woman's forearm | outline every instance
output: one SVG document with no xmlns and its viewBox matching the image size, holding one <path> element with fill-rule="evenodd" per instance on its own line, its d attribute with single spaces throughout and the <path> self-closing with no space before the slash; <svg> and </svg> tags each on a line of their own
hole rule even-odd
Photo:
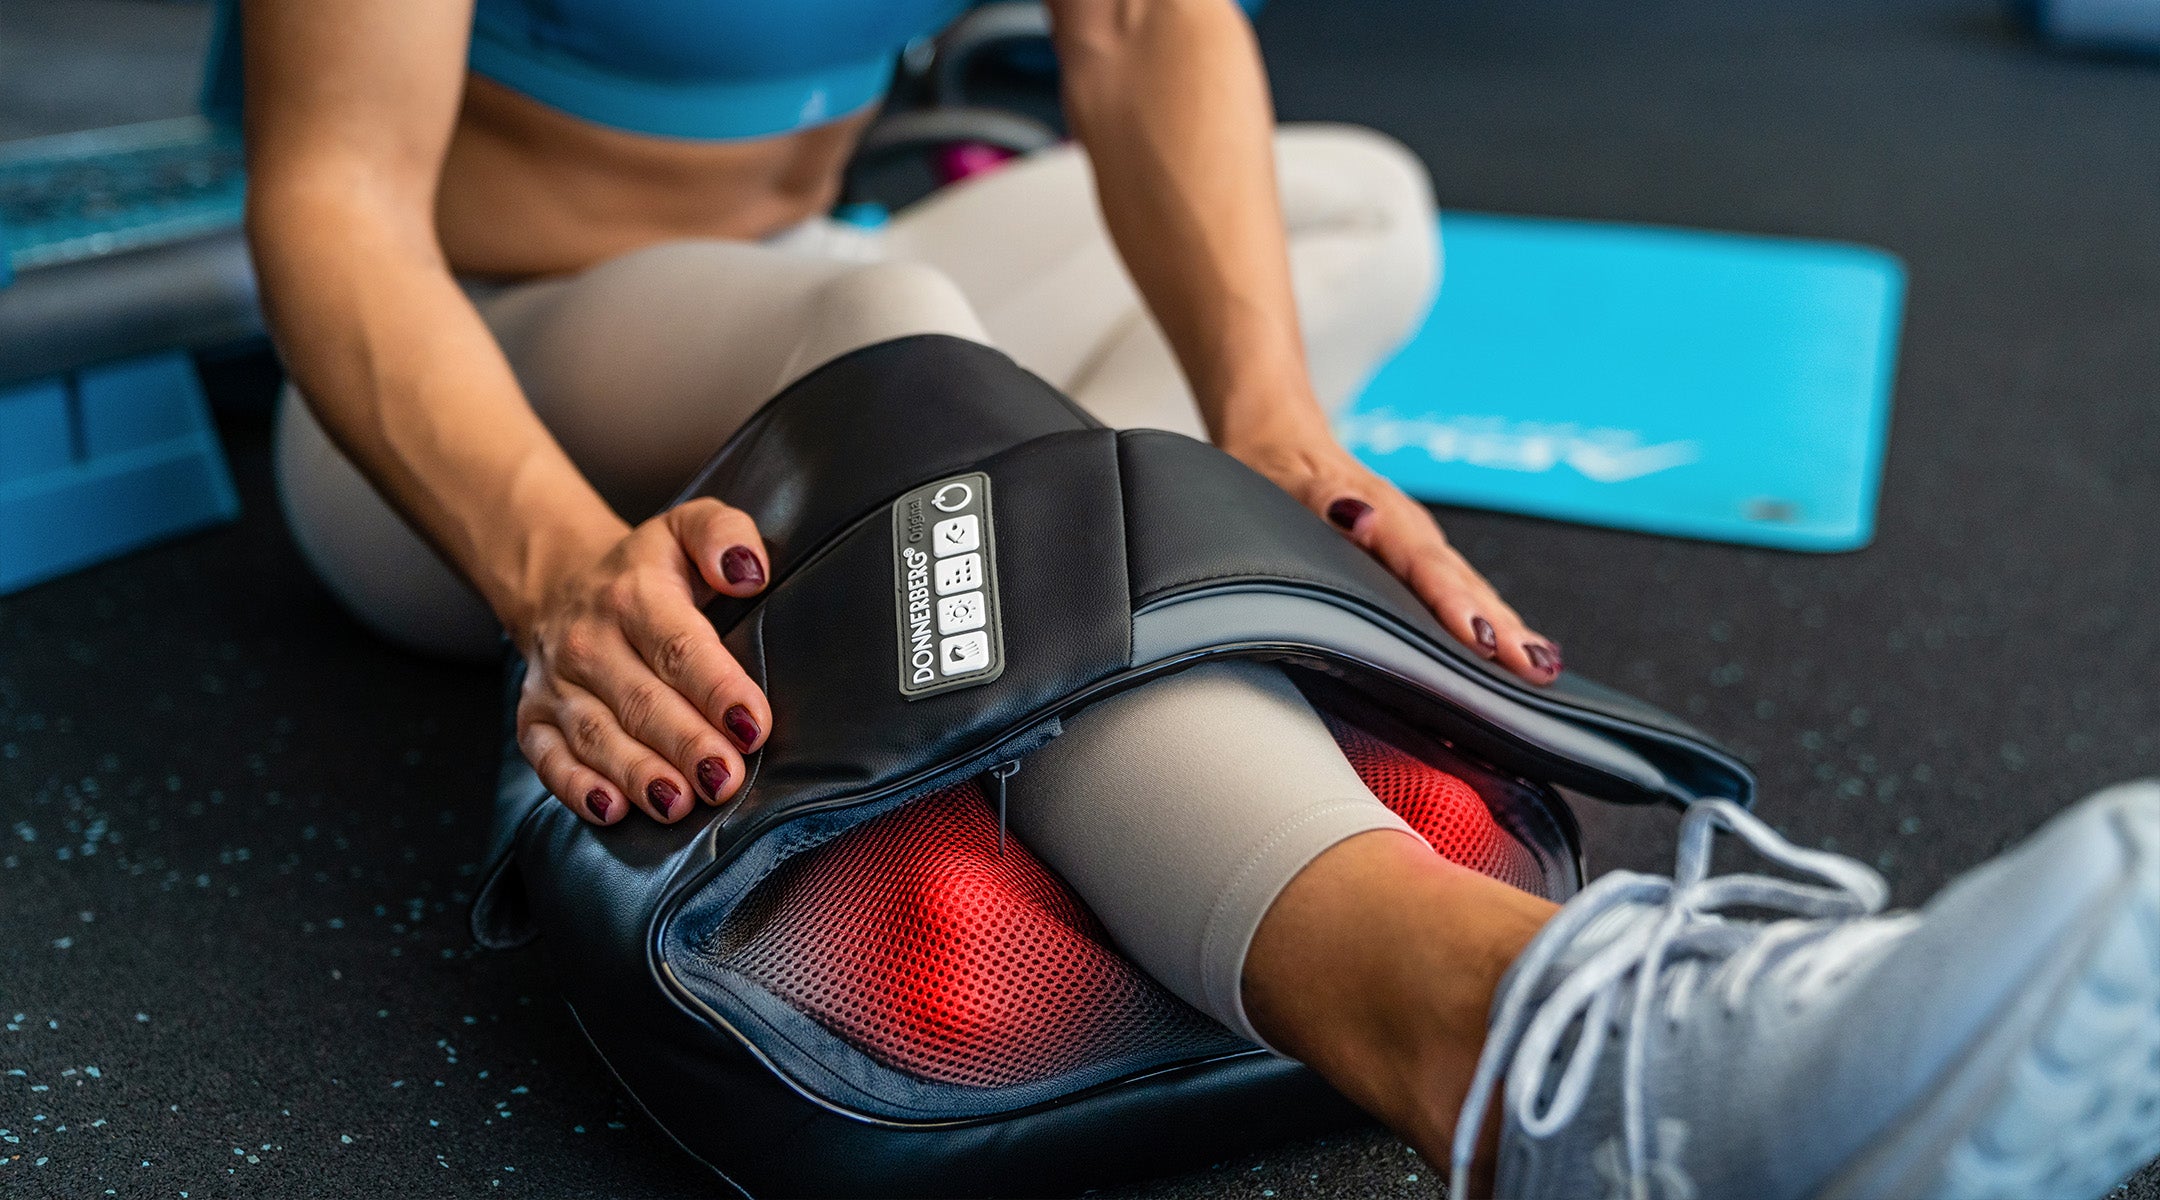
<svg viewBox="0 0 2160 1200">
<path fill-rule="evenodd" d="M 1325 425 L 1310 388 L 1294 302 L 1273 160 L 1273 113 L 1258 52 L 1248 23 L 1230 0 L 1158 0 L 1143 4 L 1104 0 L 1067 0 L 1052 5 L 1068 116 L 1093 165 L 1107 226 L 1144 297 L 1175 350 L 1212 434 L 1221 444 L 1271 434 L 1304 435 Z"/>
<path fill-rule="evenodd" d="M 437 254 L 427 229 L 401 229 L 392 205 L 370 204 L 366 186 L 340 186 L 334 174 L 322 173 L 288 183 L 258 180 L 251 200 L 250 231 L 269 321 L 292 376 L 326 430 L 394 505 L 476 588 L 515 634 L 530 603 L 556 571 L 606 552 L 628 529 L 592 489 L 533 413 L 500 350 Z"/>
</svg>

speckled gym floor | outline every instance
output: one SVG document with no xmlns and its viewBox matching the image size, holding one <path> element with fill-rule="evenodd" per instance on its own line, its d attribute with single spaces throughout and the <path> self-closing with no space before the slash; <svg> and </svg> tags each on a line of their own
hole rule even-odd
<svg viewBox="0 0 2160 1200">
<path fill-rule="evenodd" d="M 1420 150 L 1449 206 L 1853 239 L 1891 248 L 1910 265 L 1912 294 L 1879 543 L 1861 554 L 1820 558 L 1669 541 L 1484 514 L 1443 513 L 1450 531 L 1583 670 L 1685 714 L 1745 750 L 1765 779 L 1764 812 L 1801 840 L 1875 860 L 1909 904 L 2107 781 L 2160 772 L 2160 135 L 2160 65 L 2059 58 L 2026 45 L 1984 0 L 1642 0 L 1622 6 L 1551 0 L 1277 0 L 1260 22 L 1285 118 L 1367 122 Z M 482 954 L 464 936 L 498 721 L 492 675 L 417 662 L 375 644 L 342 617 L 295 556 L 268 480 L 264 372 L 243 361 L 212 378 L 247 511 L 240 523 L 0 600 L 0 1193 L 10 1196 L 698 1196 L 713 1182 L 634 1112 L 552 999 L 541 951 Z M 143 0 L 10 0 L 0 11 L 0 137 L 184 110 L 203 27 L 199 6 Z M 1360 1131 L 1132 1188 L 1124 1197 L 1435 1196 L 1437 1175 L 1389 1137 Z M 1586 812 L 1595 866 L 1663 866 L 1667 818 Z M 2160 1200 L 2160 1173 L 2150 1167 L 2121 1196 Z M 118 72 L 82 69 L 92 45 Z"/>
</svg>

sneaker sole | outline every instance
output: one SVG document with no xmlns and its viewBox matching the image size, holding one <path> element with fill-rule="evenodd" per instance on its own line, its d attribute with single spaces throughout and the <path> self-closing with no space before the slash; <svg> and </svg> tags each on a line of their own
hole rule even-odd
<svg viewBox="0 0 2160 1200">
<path fill-rule="evenodd" d="M 1937 1200 L 2078 1200 L 2103 1195 L 2160 1152 L 2160 781 L 2119 787 L 2091 801 L 2120 837 L 2128 863 L 2122 885 L 2085 937 L 2067 948 L 2059 985 L 2021 999 L 1922 1107 L 1842 1171 L 1816 1200 L 1882 1200 L 1889 1197 Z"/>
</svg>

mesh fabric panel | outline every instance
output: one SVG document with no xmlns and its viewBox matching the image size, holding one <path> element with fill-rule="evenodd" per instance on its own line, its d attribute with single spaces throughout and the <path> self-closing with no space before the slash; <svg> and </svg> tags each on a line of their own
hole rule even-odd
<svg viewBox="0 0 2160 1200">
<path fill-rule="evenodd" d="M 945 789 L 873 819 L 779 866 L 726 920 L 707 949 L 720 963 L 788 1003 L 885 1066 L 920 1079 L 990 1089 L 1052 1080 L 1115 1056 L 1164 1064 L 1220 1050 L 1223 1031 L 1116 953 L 1093 915 L 1038 859 L 1009 837 L 999 854 L 995 814 L 973 782 Z M 1447 858 L 1530 891 L 1540 890 L 1544 876 L 1535 858 L 1498 824 L 1471 786 L 1377 738 L 1329 718 L 1331 731 L 1366 784 Z"/>
<path fill-rule="evenodd" d="M 995 817 L 975 783 L 950 788 L 882 815 L 782 867 L 761 886 L 745 919 L 756 928 L 722 961 L 887 1066 L 920 1078 L 965 1086 L 1000 1087 L 1058 1078 L 1114 1053 L 1157 1051 L 1167 1060 L 1221 1043 L 1221 1030 L 1112 951 L 1105 932 L 1071 892 L 1032 855 L 1009 837 L 999 855 Z"/>
<path fill-rule="evenodd" d="M 1446 859 L 1534 894 L 1543 894 L 1547 886 L 1545 869 L 1533 853 L 1499 823 L 1477 791 L 1459 777 L 1432 765 L 1367 732 L 1327 714 L 1325 723 L 1365 785 Z"/>
</svg>

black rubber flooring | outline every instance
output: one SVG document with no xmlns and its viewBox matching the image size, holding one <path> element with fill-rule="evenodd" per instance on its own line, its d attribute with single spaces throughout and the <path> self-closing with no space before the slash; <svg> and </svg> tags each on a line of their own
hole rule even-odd
<svg viewBox="0 0 2160 1200">
<path fill-rule="evenodd" d="M 1261 22 L 1284 117 L 1371 123 L 1418 148 L 1451 206 L 1853 239 L 1891 248 L 1910 264 L 1912 296 L 1879 543 L 1858 555 L 1808 557 L 1642 537 L 1485 514 L 1445 513 L 1447 526 L 1581 669 L 1684 713 L 1743 749 L 1763 773 L 1766 814 L 1801 840 L 1874 860 L 1912 903 L 2103 783 L 2160 772 L 2160 435 L 2160 68 L 2040 53 L 1977 0 L 1567 3 L 1556 0 L 1277 0 Z M 295 556 L 269 485 L 260 380 L 240 370 L 216 378 L 247 513 L 240 523 L 0 600 L 0 1195 L 15 1196 L 694 1196 L 711 1181 L 632 1111 L 554 1002 L 540 953 L 480 954 L 463 935 L 497 721 L 490 675 L 418 662 L 376 645 L 341 616 Z M 1380 1133 L 1303 1144 L 1123 1192 L 1128 1197 L 1435 1196 L 1436 1174 Z M 1659 868 L 1671 822 L 1659 815 L 1587 813 L 1597 864 Z M 2151 1168 L 2127 1195 L 2160 1197 Z"/>
</svg>

